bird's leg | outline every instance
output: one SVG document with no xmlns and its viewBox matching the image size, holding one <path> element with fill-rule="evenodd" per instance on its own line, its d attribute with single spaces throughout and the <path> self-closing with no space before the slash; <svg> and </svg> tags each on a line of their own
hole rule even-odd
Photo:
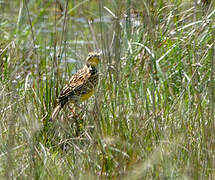
<svg viewBox="0 0 215 180">
<path fill-rule="evenodd" d="M 86 108 L 81 107 L 80 105 L 76 104 L 76 108 L 77 106 L 79 110 L 80 108 L 83 112 L 83 110 L 88 113 L 92 114 L 94 112 L 92 111 L 91 111 Z"/>
<path fill-rule="evenodd" d="M 81 116 L 81 112 L 77 114 L 74 110 L 76 108 L 81 109 L 81 108 L 78 104 L 74 104 L 74 107 L 73 108 L 68 105 L 69 109 L 72 111 L 72 115 L 69 117 L 73 118 L 74 121 L 76 126 L 75 135 L 76 137 L 80 136 L 80 134 L 84 133 L 82 132 L 83 130 L 83 120 Z"/>
<path fill-rule="evenodd" d="M 72 116 L 70 117 L 78 117 L 80 115 L 78 114 L 74 111 L 74 107 L 73 109 L 68 103 L 68 106 L 72 113 Z"/>
<path fill-rule="evenodd" d="M 79 108 L 77 109 L 82 109 L 82 108 L 79 104 L 75 104 L 75 107 Z"/>
</svg>

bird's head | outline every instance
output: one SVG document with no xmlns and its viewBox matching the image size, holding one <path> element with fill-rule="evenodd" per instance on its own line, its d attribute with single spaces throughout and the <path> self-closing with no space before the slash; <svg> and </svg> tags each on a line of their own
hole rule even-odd
<svg viewBox="0 0 215 180">
<path fill-rule="evenodd" d="M 97 66 L 100 60 L 99 59 L 99 55 L 100 57 L 101 53 L 94 52 L 90 52 L 88 55 L 87 59 L 86 60 L 86 64 L 92 66 Z"/>
</svg>

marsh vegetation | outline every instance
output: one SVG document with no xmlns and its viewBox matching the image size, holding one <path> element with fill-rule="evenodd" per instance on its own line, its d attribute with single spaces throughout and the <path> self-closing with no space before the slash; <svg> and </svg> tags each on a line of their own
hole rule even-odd
<svg viewBox="0 0 215 180">
<path fill-rule="evenodd" d="M 213 1 L 152 0 L 124 1 L 118 0 L 104 1 L 88 0 L 54 1 L 16 0 L 10 1 L 2 0 L 0 4 L 0 115 L 0 179 L 7 179 L 120 179 L 213 179 L 215 175 L 215 71 L 214 41 L 215 37 L 215 5 Z M 55 122 L 49 124 L 48 120 L 56 103 L 56 99 L 61 89 L 69 79 L 73 73 L 83 65 L 88 52 L 102 50 L 101 62 L 99 66 L 100 76 L 99 84 L 94 96 L 80 105 L 82 109 L 76 109 L 80 116 L 76 118 L 72 117 L 69 108 L 65 108 L 58 116 Z"/>
</svg>

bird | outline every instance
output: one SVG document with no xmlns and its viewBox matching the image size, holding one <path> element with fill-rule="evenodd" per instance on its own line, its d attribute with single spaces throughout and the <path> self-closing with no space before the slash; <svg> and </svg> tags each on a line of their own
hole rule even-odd
<svg viewBox="0 0 215 180">
<path fill-rule="evenodd" d="M 99 74 L 97 68 L 98 64 L 99 64 L 101 52 L 90 52 L 86 58 L 86 62 L 83 68 L 73 75 L 69 81 L 64 87 L 60 93 L 59 97 L 57 99 L 57 105 L 54 109 L 50 118 L 49 121 L 53 121 L 62 108 L 70 102 L 74 103 L 72 104 L 77 104 L 86 100 L 92 96 L 96 87 L 98 83 L 99 78 Z"/>
</svg>

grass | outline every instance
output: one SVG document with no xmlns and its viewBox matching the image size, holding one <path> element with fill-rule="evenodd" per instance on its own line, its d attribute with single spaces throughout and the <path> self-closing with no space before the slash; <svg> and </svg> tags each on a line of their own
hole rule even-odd
<svg viewBox="0 0 215 180">
<path fill-rule="evenodd" d="M 215 19 L 214 2 L 206 4 L 189 1 L 167 1 L 163 0 L 155 1 L 113 1 L 109 4 L 105 1 L 67 1 L 43 2 L 27 1 L 1 2 L 0 59 L 0 169 L 0 179 L 135 179 L 213 179 L 215 170 L 214 145 L 214 130 L 215 126 L 214 111 L 214 55 Z M 70 111 L 66 108 L 60 114 L 54 123 L 47 122 L 56 103 L 56 98 L 61 89 L 69 78 L 82 64 L 88 52 L 97 48 L 102 49 L 103 53 L 99 70 L 101 75 L 99 85 L 94 97 L 81 105 L 83 109 L 77 110 L 81 118 L 72 118 Z M 15 7 L 19 7 L 19 11 L 15 11 Z"/>
</svg>

